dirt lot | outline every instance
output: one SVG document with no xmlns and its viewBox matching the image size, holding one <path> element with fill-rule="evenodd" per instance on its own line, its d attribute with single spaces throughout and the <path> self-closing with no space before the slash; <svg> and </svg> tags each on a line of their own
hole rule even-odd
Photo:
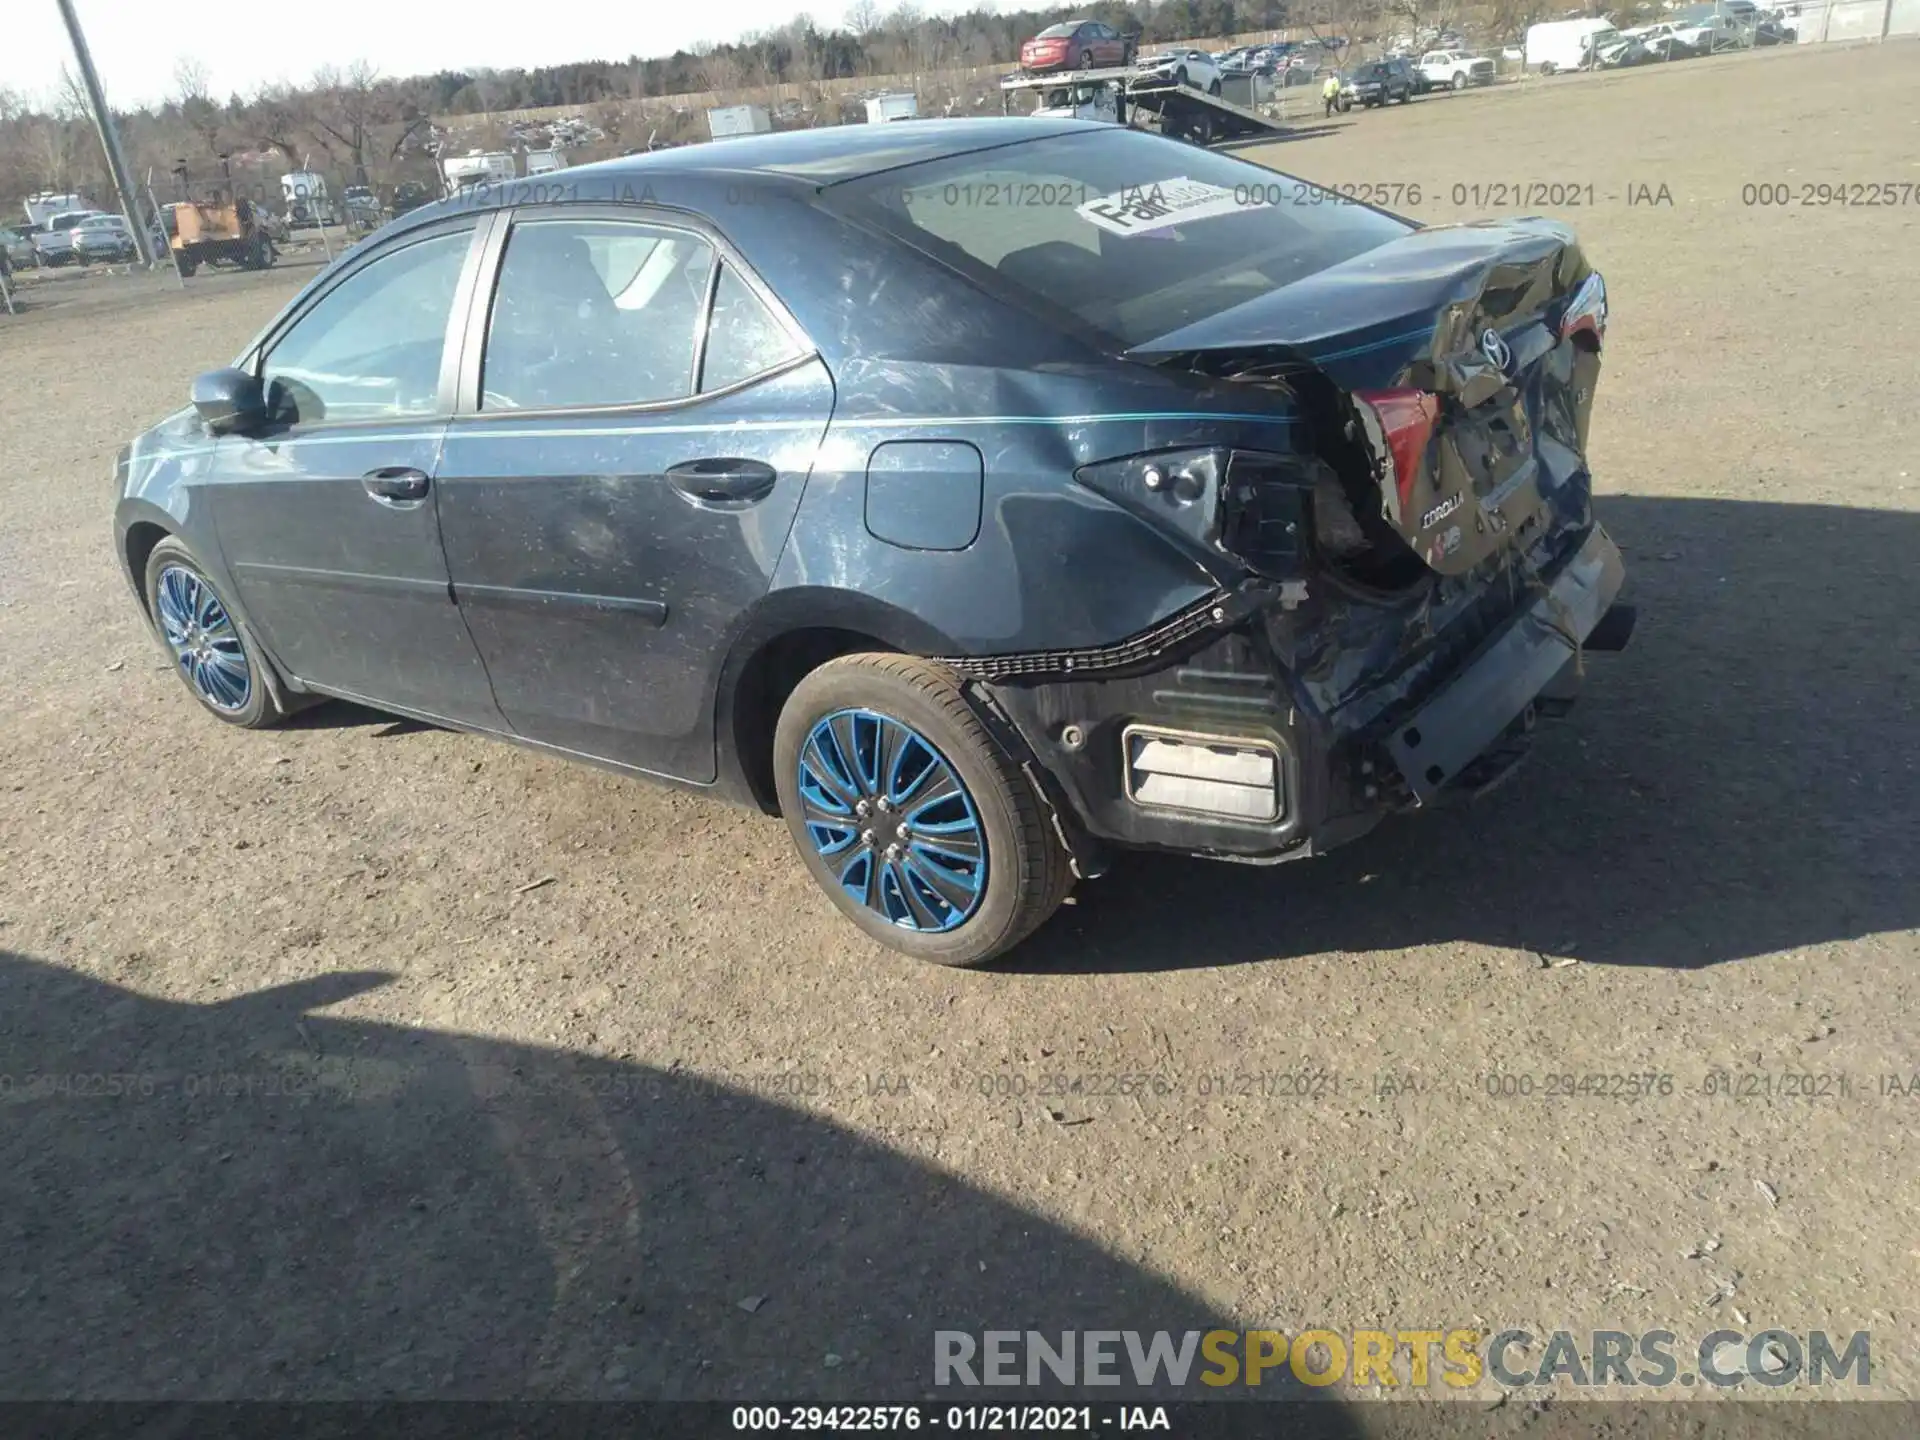
<svg viewBox="0 0 1920 1440">
<path fill-rule="evenodd" d="M 1121 864 L 998 971 L 961 975 L 913 965 L 866 945 L 811 888 L 779 823 L 474 739 L 332 706 L 264 735 L 228 733 L 193 708 L 145 631 L 109 556 L 110 461 L 119 442 L 181 399 L 192 373 L 230 357 L 309 271 L 95 291 L 0 325 L 0 694 L 0 1395 L 556 1395 L 913 1398 L 930 1388 L 933 1328 L 1183 1328 L 1205 1316 L 1240 1324 L 1559 1329 L 1872 1331 L 1874 1395 L 1920 1397 L 1920 1100 L 1891 1092 L 1920 1070 L 1914 571 L 1920 524 L 1913 444 L 1915 209 L 1743 205 L 1743 183 L 1920 182 L 1911 86 L 1920 49 L 1882 48 L 1768 54 L 1421 101 L 1251 154 L 1325 182 L 1422 185 L 1419 219 L 1541 208 L 1576 221 L 1616 303 L 1592 455 L 1643 624 L 1628 653 L 1591 660 L 1588 694 L 1513 783 L 1476 807 L 1405 821 L 1330 859 L 1271 872 L 1155 859 Z M 1641 1100 L 1547 1094 L 1557 1074 L 1672 1077 Z M 1579 206 L 1490 193 L 1514 182 L 1579 187 Z M 1780 1098 L 1786 1074 L 1824 1076 L 1812 1098 Z M 1328 1081 L 1239 1086 L 1230 1077 L 1306 1073 Z"/>
</svg>

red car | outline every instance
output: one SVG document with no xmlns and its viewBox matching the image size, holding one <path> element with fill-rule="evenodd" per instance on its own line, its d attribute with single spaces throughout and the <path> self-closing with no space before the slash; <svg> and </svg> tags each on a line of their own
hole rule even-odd
<svg viewBox="0 0 1920 1440">
<path fill-rule="evenodd" d="M 1126 66 L 1133 61 L 1138 37 L 1124 35 L 1100 21 L 1086 20 L 1055 25 L 1023 43 L 1020 55 L 1020 68 L 1027 73 Z"/>
</svg>

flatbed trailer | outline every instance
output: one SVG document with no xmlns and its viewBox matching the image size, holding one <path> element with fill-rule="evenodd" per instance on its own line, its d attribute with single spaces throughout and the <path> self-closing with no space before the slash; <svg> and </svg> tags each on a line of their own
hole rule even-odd
<svg viewBox="0 0 1920 1440">
<path fill-rule="evenodd" d="M 1178 83 L 1164 76 L 1127 67 L 1111 67 L 1036 75 L 1014 74 L 1002 79 L 1003 113 L 1010 113 L 1014 94 L 1111 86 L 1117 91 L 1119 123 L 1156 129 L 1164 134 L 1205 145 L 1218 141 L 1284 133 L 1286 127 L 1254 109 Z"/>
</svg>

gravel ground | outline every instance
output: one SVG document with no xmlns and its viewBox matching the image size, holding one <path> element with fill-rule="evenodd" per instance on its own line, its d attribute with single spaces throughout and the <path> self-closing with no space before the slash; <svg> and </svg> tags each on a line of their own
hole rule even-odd
<svg viewBox="0 0 1920 1440">
<path fill-rule="evenodd" d="M 1402 822 L 1329 859 L 1270 872 L 1159 858 L 1122 862 L 998 970 L 964 975 L 917 966 L 867 945 L 811 888 L 778 822 L 497 745 L 332 705 L 277 733 L 229 733 L 192 707 L 144 629 L 108 552 L 113 449 L 241 347 L 310 270 L 29 287 L 30 313 L 0 323 L 0 502 L 0 1396 L 915 1396 L 930 1387 L 933 1328 L 1183 1328 L 1193 1323 L 1594 1330 L 1871 1330 L 1874 1395 L 1916 1397 L 1920 1097 L 1896 1094 L 1918 1070 L 1915 712 L 1914 208 L 1742 204 L 1743 183 L 1920 182 L 1912 42 L 1740 57 L 1421 100 L 1247 154 L 1323 182 L 1422 185 L 1417 219 L 1543 208 L 1576 222 L 1615 299 L 1591 454 L 1643 622 L 1628 652 L 1591 660 L 1587 695 L 1512 783 L 1479 805 Z M 1641 1099 L 1548 1093 L 1560 1075 L 1656 1076 Z M 1577 206 L 1494 192 L 1514 182 L 1578 187 Z"/>
</svg>

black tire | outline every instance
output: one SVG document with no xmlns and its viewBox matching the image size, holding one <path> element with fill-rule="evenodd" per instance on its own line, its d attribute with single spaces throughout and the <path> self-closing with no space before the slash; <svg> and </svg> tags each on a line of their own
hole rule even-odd
<svg viewBox="0 0 1920 1440">
<path fill-rule="evenodd" d="M 1207 93 L 1212 96 L 1217 97 L 1221 94 L 1222 88 L 1221 80 L 1215 79 L 1207 86 Z"/>
<path fill-rule="evenodd" d="M 1466 88 L 1468 83 L 1467 77 L 1464 73 L 1458 72 L 1451 79 L 1451 89 L 1456 92 L 1462 91 Z"/>
<path fill-rule="evenodd" d="M 1091 71 L 1094 67 L 1094 57 L 1091 51 L 1082 49 L 1080 55 L 1078 68 L 1083 71 Z"/>
<path fill-rule="evenodd" d="M 1176 72 L 1174 79 L 1177 86 L 1184 87 L 1188 87 L 1190 83 L 1189 73 L 1183 65 Z"/>
<path fill-rule="evenodd" d="M 180 253 L 177 258 L 179 272 L 184 277 L 190 277 L 195 274 L 199 263 L 196 258 Z"/>
<path fill-rule="evenodd" d="M 1053 914 L 1073 886 L 1071 862 L 1055 831 L 1047 804 L 967 700 L 955 675 L 944 667 L 910 656 L 868 653 L 837 658 L 806 676 L 783 707 L 774 741 L 774 769 L 781 810 L 809 872 L 847 918 L 877 941 L 913 958 L 947 966 L 979 966 L 1019 944 Z M 938 752 L 965 789 L 984 842 L 986 877 L 971 911 L 950 930 L 920 930 L 898 926 L 847 892 L 809 835 L 800 793 L 800 755 L 817 725 L 837 713 L 857 708 L 912 728 Z"/>
<path fill-rule="evenodd" d="M 143 580 L 145 597 L 156 635 L 184 686 L 205 711 L 227 724 L 247 729 L 266 729 L 282 722 L 290 712 L 280 704 L 280 688 L 268 661 L 244 623 L 184 543 L 170 535 L 156 544 L 150 555 Z M 226 615 L 248 668 L 248 681 L 244 702 L 227 708 L 211 702 L 195 685 L 169 641 L 162 620 L 161 582 L 169 570 L 186 570 L 211 594 Z"/>
</svg>

